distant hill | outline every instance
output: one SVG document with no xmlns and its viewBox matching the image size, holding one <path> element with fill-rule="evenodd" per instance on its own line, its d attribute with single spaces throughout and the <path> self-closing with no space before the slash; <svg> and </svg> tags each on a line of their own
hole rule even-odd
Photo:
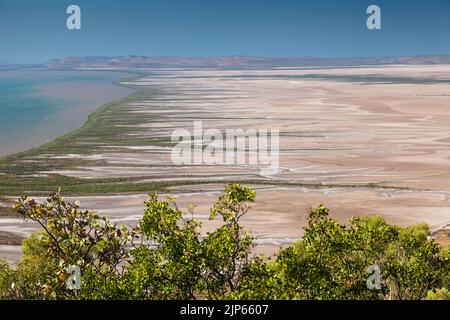
<svg viewBox="0 0 450 320">
<path fill-rule="evenodd" d="M 380 65 L 402 64 L 411 65 L 450 64 L 450 56 L 442 55 L 418 56 L 388 57 L 364 58 L 329 58 L 307 57 L 264 57 L 242 56 L 202 57 L 156 57 L 136 56 L 133 55 L 129 56 L 107 57 L 71 57 L 63 59 L 56 59 L 52 60 L 47 64 L 47 68 L 52 69 L 72 69 L 95 68 L 164 68 L 184 67 L 185 68 L 265 68 L 288 67 L 313 67 L 336 66 Z"/>
<path fill-rule="evenodd" d="M 41 70 L 47 68 L 47 66 L 43 64 L 27 64 L 29 65 L 21 64 L 0 64 L 0 71 L 17 70 L 22 70 L 20 69 L 27 70 Z"/>
</svg>

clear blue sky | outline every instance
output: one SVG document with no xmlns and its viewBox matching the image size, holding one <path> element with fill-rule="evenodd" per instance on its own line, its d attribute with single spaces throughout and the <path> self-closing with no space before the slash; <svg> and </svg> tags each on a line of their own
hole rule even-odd
<svg viewBox="0 0 450 320">
<path fill-rule="evenodd" d="M 0 0 L 0 62 L 40 62 L 48 59 L 71 56 L 126 55 L 218 56 L 223 55 L 294 56 L 351 57 L 415 55 L 424 54 L 450 54 L 450 0 L 430 0 L 426 1 L 406 0 L 184 0 L 70 0 Z M 65 24 L 67 6 L 71 4 L 78 4 L 82 10 L 82 31 L 67 31 Z M 382 31 L 369 31 L 366 27 L 366 7 L 371 4 L 378 4 L 382 10 Z"/>
</svg>

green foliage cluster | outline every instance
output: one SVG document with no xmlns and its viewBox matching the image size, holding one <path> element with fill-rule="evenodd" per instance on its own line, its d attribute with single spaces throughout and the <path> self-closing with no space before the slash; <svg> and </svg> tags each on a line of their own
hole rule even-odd
<svg viewBox="0 0 450 320">
<path fill-rule="evenodd" d="M 146 202 L 143 217 L 135 228 L 116 225 L 90 211 L 81 211 L 78 203 L 68 203 L 58 194 L 51 195 L 45 203 L 40 204 L 26 198 L 19 199 L 14 208 L 14 212 L 41 225 L 42 231 L 33 235 L 23 242 L 23 256 L 15 270 L 5 262 L 0 262 L 0 299 L 398 299 L 449 299 L 450 279 L 450 248 L 442 248 L 431 239 L 426 224 L 405 228 L 389 225 L 380 217 L 356 217 L 345 227 L 329 217 L 329 210 L 323 206 L 308 211 L 308 222 L 303 238 L 291 246 L 281 249 L 273 258 L 254 254 L 254 237 L 242 227 L 241 220 L 255 200 L 255 191 L 237 184 L 229 184 L 210 211 L 210 219 L 221 219 L 221 225 L 210 233 L 202 234 L 202 224 L 194 218 L 194 206 L 184 212 L 179 209 L 172 198 L 162 200 L 155 194 L 151 194 Z M 81 272 L 81 287 L 74 290 L 67 283 L 72 277 L 69 269 L 76 265 Z M 379 287 L 369 289 L 370 274 L 368 269 L 371 265 L 380 269 Z"/>
<path fill-rule="evenodd" d="M 309 212 L 309 219 L 303 239 L 288 248 L 281 250 L 272 264 L 259 264 L 256 281 L 249 277 L 247 290 L 240 290 L 238 298 L 253 299 L 272 297 L 283 299 L 376 299 L 424 299 L 430 291 L 429 297 L 438 297 L 432 294 L 437 288 L 449 288 L 450 259 L 447 252 L 429 238 L 429 231 L 427 225 L 420 225 L 404 228 L 389 225 L 380 216 L 353 218 L 346 227 L 329 218 L 329 210 L 322 205 Z M 380 289 L 368 289 L 369 274 L 367 268 L 374 265 L 378 266 L 380 273 Z M 262 283 L 268 284 L 260 290 Z M 249 274 L 254 274 L 253 269 Z"/>
</svg>

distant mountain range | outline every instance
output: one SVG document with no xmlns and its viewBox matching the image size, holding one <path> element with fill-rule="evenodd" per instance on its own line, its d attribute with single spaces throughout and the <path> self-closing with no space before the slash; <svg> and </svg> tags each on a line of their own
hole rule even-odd
<svg viewBox="0 0 450 320">
<path fill-rule="evenodd" d="M 52 59 L 45 67 L 49 69 L 65 69 L 108 68 L 126 69 L 135 68 L 238 68 L 257 68 L 310 67 L 376 65 L 389 65 L 396 64 L 417 65 L 450 64 L 450 55 L 407 56 L 397 57 L 353 58 L 329 58 L 307 57 L 265 57 L 243 56 L 201 57 L 153 57 L 129 55 L 131 56 L 105 57 L 71 57 L 63 59 Z"/>
</svg>

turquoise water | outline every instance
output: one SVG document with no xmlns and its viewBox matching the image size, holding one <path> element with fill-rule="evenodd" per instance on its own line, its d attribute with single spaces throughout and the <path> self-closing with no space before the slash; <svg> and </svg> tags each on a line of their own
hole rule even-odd
<svg viewBox="0 0 450 320">
<path fill-rule="evenodd" d="M 61 103 L 54 100 L 48 99 L 45 95 L 41 95 L 34 93 L 34 87 L 43 83 L 34 80 L 7 78 L 0 78 L 0 135 L 10 135 L 14 132 L 19 132 L 24 128 L 28 128 L 40 122 L 45 116 L 59 107 L 64 107 Z"/>
<path fill-rule="evenodd" d="M 107 102 L 112 101 L 129 94 L 131 90 L 111 84 L 121 78 L 123 74 L 108 72 L 61 72 L 39 71 L 17 71 L 15 72 L 0 72 L 0 155 L 21 151 L 47 142 L 65 133 L 82 125 L 89 114 L 101 105 Z"/>
</svg>

